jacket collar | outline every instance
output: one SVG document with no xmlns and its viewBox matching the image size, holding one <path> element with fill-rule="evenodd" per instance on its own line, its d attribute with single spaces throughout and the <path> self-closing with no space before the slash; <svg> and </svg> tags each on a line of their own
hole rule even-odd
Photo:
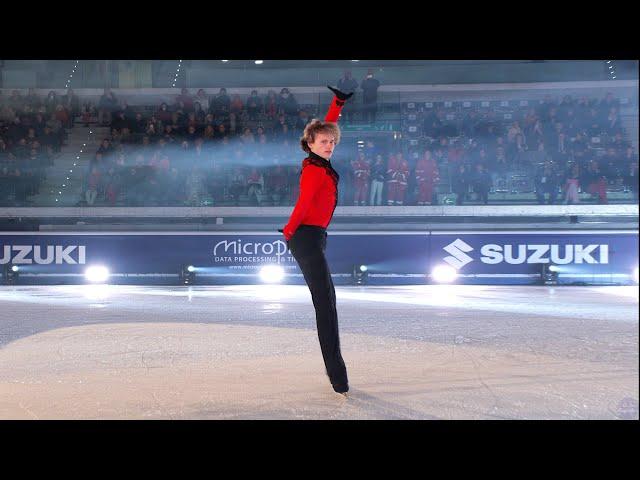
<svg viewBox="0 0 640 480">
<path fill-rule="evenodd" d="M 310 151 L 308 156 L 303 162 L 303 167 L 310 163 L 324 168 L 329 174 L 332 178 L 336 186 L 337 186 L 340 177 L 338 173 L 332 166 L 330 162 L 322 157 Z"/>
<path fill-rule="evenodd" d="M 318 155 L 313 152 L 310 152 L 308 158 L 311 158 L 319 161 L 322 163 L 327 165 L 328 166 L 330 165 L 330 161 Z"/>
</svg>

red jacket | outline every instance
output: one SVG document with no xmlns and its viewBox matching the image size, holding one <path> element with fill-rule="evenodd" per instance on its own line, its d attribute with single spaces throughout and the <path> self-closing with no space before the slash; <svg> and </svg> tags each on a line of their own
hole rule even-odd
<svg viewBox="0 0 640 480">
<path fill-rule="evenodd" d="M 416 179 L 418 183 L 427 182 L 433 183 L 438 180 L 439 173 L 437 165 L 433 158 L 427 159 L 424 157 L 418 161 L 415 169 Z"/>
<path fill-rule="evenodd" d="M 301 224 L 321 226 L 327 228 L 332 218 L 337 202 L 338 195 L 337 188 L 339 180 L 339 174 L 334 170 L 329 161 L 311 152 L 303 162 L 300 183 L 300 193 L 293 211 L 288 222 L 283 229 L 283 234 L 288 242 Z M 325 118 L 325 122 L 337 122 L 342 108 L 345 102 L 334 96 L 332 103 Z"/>
</svg>

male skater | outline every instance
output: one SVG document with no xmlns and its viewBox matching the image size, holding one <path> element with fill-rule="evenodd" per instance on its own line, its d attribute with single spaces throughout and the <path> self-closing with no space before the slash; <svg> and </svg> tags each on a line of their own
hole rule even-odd
<svg viewBox="0 0 640 480">
<path fill-rule="evenodd" d="M 309 155 L 303 161 L 300 183 L 300 192 L 297 202 L 288 222 L 281 231 L 284 235 L 290 250 L 299 265 L 310 291 L 315 310 L 318 335 L 327 374 L 335 392 L 346 396 L 349 389 L 346 367 L 341 355 L 339 337 L 335 291 L 328 265 L 324 253 L 326 247 L 327 229 L 337 204 L 339 175 L 332 167 L 329 160 L 340 139 L 340 130 L 336 123 L 345 102 L 352 94 L 346 94 L 336 89 L 329 87 L 335 94 L 324 122 L 314 118 L 305 128 L 301 141 L 301 148 Z"/>
</svg>

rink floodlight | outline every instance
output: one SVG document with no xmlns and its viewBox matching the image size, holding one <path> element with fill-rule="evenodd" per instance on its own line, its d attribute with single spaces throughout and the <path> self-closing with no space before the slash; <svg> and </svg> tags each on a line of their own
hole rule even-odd
<svg viewBox="0 0 640 480">
<path fill-rule="evenodd" d="M 559 269 L 556 265 L 552 264 L 542 264 L 541 272 L 541 276 L 540 280 L 543 285 L 558 285 Z"/>
<path fill-rule="evenodd" d="M 180 283 L 186 285 L 194 284 L 196 279 L 196 270 L 195 266 L 191 265 L 183 265 L 180 269 L 179 275 Z"/>
<path fill-rule="evenodd" d="M 634 280 L 636 284 L 640 283 L 639 280 L 639 267 L 636 266 L 634 270 L 633 271 L 633 280 Z"/>
<path fill-rule="evenodd" d="M 367 283 L 368 277 L 368 266 L 361 264 L 354 264 L 352 271 L 352 280 L 355 285 L 363 285 Z"/>
<path fill-rule="evenodd" d="M 85 277 L 89 282 L 94 283 L 103 283 L 107 281 L 109 277 L 109 270 L 105 266 L 99 265 L 91 266 L 86 269 L 85 273 Z"/>
<path fill-rule="evenodd" d="M 9 264 L 4 266 L 3 277 L 4 283 L 8 285 L 13 285 L 17 283 L 19 278 L 19 267 L 15 265 Z"/>
<path fill-rule="evenodd" d="M 458 275 L 456 269 L 448 265 L 438 265 L 432 270 L 431 275 L 433 280 L 437 283 L 454 283 Z"/>
<path fill-rule="evenodd" d="M 275 265 L 268 265 L 261 268 L 260 272 L 260 276 L 262 281 L 268 283 L 279 283 L 284 277 L 284 271 L 282 267 Z"/>
<path fill-rule="evenodd" d="M 13 272 L 17 272 L 19 271 L 19 267 L 17 265 L 13 265 L 11 268 L 11 269 Z M 637 268 L 636 270 L 636 278 L 637 276 Z"/>
<path fill-rule="evenodd" d="M 281 282 L 284 277 L 284 269 L 277 265 L 268 265 L 260 268 L 260 277 L 263 282 L 268 283 L 277 283 Z"/>
</svg>

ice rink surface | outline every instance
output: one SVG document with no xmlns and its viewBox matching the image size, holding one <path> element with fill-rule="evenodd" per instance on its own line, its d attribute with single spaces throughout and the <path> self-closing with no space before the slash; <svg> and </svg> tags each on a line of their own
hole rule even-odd
<svg viewBox="0 0 640 480">
<path fill-rule="evenodd" d="M 80 285 L 76 286 L 0 286 L 0 419 L 638 419 L 638 287 L 446 286 L 336 287 L 342 349 L 352 388 L 348 399 L 334 393 L 326 377 L 316 333 L 314 312 L 307 286 L 281 286 L 157 287 Z"/>
</svg>

